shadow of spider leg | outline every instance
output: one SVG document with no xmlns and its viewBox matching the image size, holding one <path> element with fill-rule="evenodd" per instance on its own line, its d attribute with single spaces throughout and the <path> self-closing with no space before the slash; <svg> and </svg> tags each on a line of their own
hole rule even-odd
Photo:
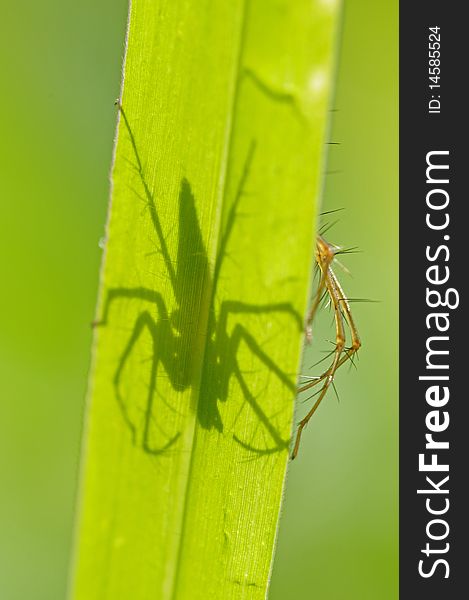
<svg viewBox="0 0 469 600">
<path fill-rule="evenodd" d="M 114 288 L 108 291 L 103 313 L 103 319 L 94 325 L 102 326 L 107 324 L 111 305 L 115 300 L 127 298 L 144 300 L 155 304 L 159 318 L 155 320 L 154 316 L 147 310 L 142 311 L 138 316 L 133 326 L 132 332 L 119 359 L 113 379 L 116 399 L 125 422 L 131 432 L 133 444 L 137 444 L 138 428 L 134 423 L 129 413 L 129 408 L 121 391 L 121 381 L 124 370 L 142 335 L 146 332 L 150 335 L 152 342 L 152 347 L 150 377 L 145 407 L 141 442 L 143 450 L 150 454 L 157 455 L 164 452 L 179 439 L 180 433 L 176 434 L 160 447 L 152 447 L 150 441 L 151 428 L 154 410 L 154 396 L 156 392 L 156 380 L 159 363 L 163 365 L 170 379 L 172 385 L 177 389 L 185 389 L 189 383 L 184 381 L 177 381 L 174 366 L 177 361 L 177 348 L 179 340 L 174 334 L 170 325 L 169 316 L 163 298 L 158 292 L 141 287 L 139 288 Z"/>
<path fill-rule="evenodd" d="M 302 331 L 302 321 L 300 316 L 289 303 L 281 303 L 258 305 L 234 301 L 226 301 L 222 304 L 217 331 L 217 338 L 216 343 L 221 352 L 219 356 L 220 365 L 228 365 L 229 374 L 221 379 L 225 384 L 220 395 L 222 400 L 228 397 L 228 384 L 231 373 L 235 376 L 240 386 L 245 400 L 250 406 L 261 424 L 265 429 L 274 442 L 274 446 L 269 448 L 258 448 L 234 435 L 234 440 L 246 449 L 260 455 L 271 454 L 288 448 L 289 441 L 282 438 L 249 388 L 241 370 L 237 358 L 240 344 L 244 342 L 250 350 L 265 366 L 272 373 L 291 391 L 295 393 L 296 387 L 290 376 L 284 372 L 260 346 L 250 332 L 242 325 L 237 323 L 229 335 L 227 329 L 227 322 L 230 314 L 252 314 L 287 313 L 294 319 L 299 330 Z"/>
<path fill-rule="evenodd" d="M 302 432 L 313 415 L 333 382 L 337 369 L 349 360 L 353 361 L 353 357 L 361 345 L 360 339 L 350 309 L 348 301 L 340 284 L 331 267 L 334 256 L 334 248 L 318 236 L 316 259 L 321 270 L 321 279 L 313 306 L 308 316 L 307 326 L 311 323 L 318 306 L 322 292 L 325 288 L 333 306 L 336 329 L 336 338 L 333 361 L 328 369 L 308 383 L 299 388 L 298 392 L 302 392 L 322 383 L 322 386 L 318 393 L 318 397 L 313 406 L 304 418 L 300 421 L 292 454 L 292 460 L 297 456 Z M 351 332 L 352 342 L 350 348 L 345 348 L 345 334 L 344 319 L 348 324 Z"/>
</svg>

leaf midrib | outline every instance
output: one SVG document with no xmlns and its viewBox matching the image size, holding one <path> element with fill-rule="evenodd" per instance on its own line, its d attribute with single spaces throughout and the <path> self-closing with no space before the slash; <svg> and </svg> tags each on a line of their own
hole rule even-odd
<svg viewBox="0 0 469 600">
<path fill-rule="evenodd" d="M 191 428 L 190 452 L 187 453 L 189 457 L 185 485 L 184 499 L 180 521 L 181 525 L 171 587 L 167 599 L 177 600 L 183 551 L 190 494 L 198 425 L 196 416 L 203 382 L 203 369 L 208 341 L 210 311 L 215 299 L 217 281 L 215 277 L 206 277 L 208 285 L 204 291 L 204 298 L 209 300 L 201 303 L 201 312 L 203 327 L 199 327 L 199 339 L 196 347 L 201 348 L 200 357 L 195 370 L 196 377 L 193 382 L 191 394 L 191 403 L 194 408 L 194 416 Z M 216 214 L 213 239 L 211 246 L 209 265 L 215 265 L 219 253 L 221 229 L 226 202 L 227 183 L 229 179 L 229 160 L 232 150 L 233 133 L 235 125 L 239 95 L 243 56 L 246 36 L 247 14 L 249 0 L 242 0 L 239 26 L 237 58 L 234 62 L 232 81 L 231 105 L 226 113 L 227 123 L 224 150 L 222 157 L 219 181 L 219 193 L 216 204 Z"/>
</svg>

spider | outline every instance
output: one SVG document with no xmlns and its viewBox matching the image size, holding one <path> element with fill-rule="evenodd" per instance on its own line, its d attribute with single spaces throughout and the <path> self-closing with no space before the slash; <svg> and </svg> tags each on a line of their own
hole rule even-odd
<svg viewBox="0 0 469 600">
<path fill-rule="evenodd" d="M 317 399 L 307 414 L 300 422 L 298 426 L 293 450 L 291 455 L 292 461 L 297 456 L 303 430 L 313 415 L 332 384 L 337 370 L 342 365 L 349 360 L 353 361 L 354 356 L 361 346 L 360 338 L 351 313 L 349 302 L 331 266 L 337 253 L 340 249 L 326 241 L 322 236 L 317 235 L 315 259 L 320 271 L 320 280 L 314 300 L 306 320 L 306 340 L 311 342 L 312 334 L 311 325 L 324 293 L 328 294 L 334 313 L 336 335 L 335 346 L 332 363 L 320 376 L 307 378 L 311 380 L 297 390 L 303 392 L 321 384 Z M 346 348 L 344 319 L 347 323 L 351 333 L 351 346 Z"/>
<path fill-rule="evenodd" d="M 101 319 L 94 324 L 101 326 L 108 324 L 111 307 L 115 301 L 125 298 L 143 300 L 154 306 L 154 310 L 145 309 L 138 314 L 131 333 L 118 361 L 113 380 L 116 399 L 124 420 L 131 432 L 133 444 L 139 443 L 145 452 L 155 455 L 161 454 L 175 444 L 181 434 L 165 435 L 164 443 L 155 444 L 152 439 L 151 428 L 154 417 L 154 399 L 158 369 L 163 368 L 174 390 L 184 391 L 194 384 L 194 361 L 204 352 L 202 380 L 211 383 L 204 386 L 204 393 L 197 405 L 197 418 L 202 427 L 223 431 L 223 425 L 217 402 L 227 400 L 229 393 L 229 383 L 232 376 L 236 378 L 243 395 L 274 442 L 271 447 L 258 449 L 232 435 L 244 448 L 262 454 L 288 449 L 289 441 L 283 439 L 271 423 L 249 388 L 237 358 L 239 345 L 243 342 L 269 371 L 275 375 L 292 393 L 296 393 L 296 384 L 263 350 L 245 326 L 238 322 L 229 333 L 228 321 L 230 314 L 254 314 L 283 313 L 290 317 L 299 330 L 303 329 L 302 318 L 289 302 L 256 305 L 234 300 L 223 300 L 216 314 L 214 301 L 223 258 L 226 254 L 238 207 L 253 159 L 255 144 L 251 144 L 234 200 L 229 211 L 225 229 L 222 233 L 212 278 L 206 249 L 202 237 L 191 186 L 186 178 L 182 179 L 179 195 L 179 221 L 177 258 L 173 261 L 166 242 L 154 199 L 146 180 L 136 141 L 128 119 L 121 103 L 117 101 L 117 105 L 131 143 L 135 160 L 132 166 L 136 169 L 143 187 L 144 196 L 176 303 L 175 310 L 168 310 L 163 296 L 156 290 L 140 287 L 126 288 L 121 286 L 107 290 Z M 137 426 L 131 414 L 128 400 L 122 390 L 122 379 L 125 368 L 143 332 L 150 333 L 153 349 L 149 382 L 142 425 Z M 203 318 L 193 323 L 194 314 L 201 314 L 202 306 L 209 306 L 207 322 Z M 201 329 L 204 333 L 205 348 L 200 347 Z"/>
</svg>

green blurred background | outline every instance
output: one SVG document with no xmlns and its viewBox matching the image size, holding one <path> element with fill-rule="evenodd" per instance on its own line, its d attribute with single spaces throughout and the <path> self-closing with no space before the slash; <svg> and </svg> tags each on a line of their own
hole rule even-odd
<svg viewBox="0 0 469 600">
<path fill-rule="evenodd" d="M 1 254 L 0 333 L 0 599 L 5 600 L 64 600 L 71 545 L 82 419 L 101 252 L 98 243 L 104 231 L 109 184 L 108 180 L 116 115 L 112 101 L 118 96 L 127 6 L 126 0 L 75 3 L 68 0 L 45 0 L 41 3 L 1 3 L 0 71 L 3 78 L 0 99 L 0 250 Z M 353 277 L 338 273 L 350 297 L 380 299 L 380 304 L 353 304 L 364 345 L 357 370 L 344 369 L 337 379 L 340 404 L 331 393 L 307 429 L 297 461 L 290 467 L 272 581 L 270 600 L 312 598 L 328 600 L 397 598 L 398 405 L 397 400 L 398 82 L 398 0 L 346 2 L 331 137 L 342 145 L 329 147 L 323 211 L 345 207 L 327 239 L 341 245 L 361 247 L 362 253 L 344 257 Z M 305 358 L 304 373 L 310 374 L 309 367 L 333 335 L 330 316 L 325 310 L 315 329 L 314 355 Z"/>
<path fill-rule="evenodd" d="M 363 343 L 356 369 L 343 367 L 335 379 L 340 402 L 330 392 L 304 433 L 298 458 L 289 469 L 278 548 L 274 564 L 270 600 L 283 600 L 288 598 L 330 600 L 389 600 L 398 598 L 398 1 L 353 0 L 345 3 L 336 94 L 333 103 L 331 141 L 341 143 L 330 147 L 322 210 L 345 209 L 323 218 L 330 223 L 339 220 L 326 234 L 328 241 L 347 247 L 358 246 L 361 253 L 342 256 L 341 261 L 351 272 L 351 277 L 336 267 L 335 271 L 349 297 L 375 299 L 380 303 L 355 303 L 351 305 Z M 304 360 L 303 373 L 317 375 L 322 365 L 311 370 L 310 366 L 322 357 L 315 349 L 331 351 L 329 342 L 335 335 L 331 313 L 323 310 L 314 329 L 315 341 Z"/>
</svg>

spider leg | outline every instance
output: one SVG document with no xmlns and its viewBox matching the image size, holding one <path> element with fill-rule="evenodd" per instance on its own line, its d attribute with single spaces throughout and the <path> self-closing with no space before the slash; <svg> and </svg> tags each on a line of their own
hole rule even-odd
<svg viewBox="0 0 469 600">
<path fill-rule="evenodd" d="M 302 325 L 302 321 L 298 312 L 294 309 L 290 303 L 276 303 L 261 305 L 247 303 L 236 301 L 224 301 L 221 306 L 217 326 L 217 332 L 216 332 L 218 352 L 223 355 L 218 357 L 221 364 L 235 364 L 236 358 L 236 353 L 241 339 L 243 339 L 251 350 L 265 365 L 272 372 L 289 388 L 296 389 L 290 377 L 264 352 L 255 339 L 246 328 L 239 324 L 235 326 L 230 336 L 227 332 L 228 326 L 228 316 L 231 314 L 257 314 L 262 315 L 272 313 L 285 313 L 291 316 L 301 331 Z M 227 391 L 225 388 L 222 392 L 222 396 L 226 397 Z M 229 377 L 225 378 L 227 384 Z M 227 351 L 223 350 L 227 347 Z"/>
<path fill-rule="evenodd" d="M 132 442 L 136 444 L 137 429 L 129 415 L 127 407 L 121 393 L 120 384 L 122 374 L 129 357 L 138 341 L 145 327 L 149 328 L 151 333 L 155 324 L 149 313 L 146 311 L 139 315 L 136 321 L 131 335 L 120 358 L 114 375 L 113 382 L 116 398 L 123 417 L 132 434 Z M 152 370 L 154 366 L 154 359 L 153 360 Z"/>
<path fill-rule="evenodd" d="M 133 443 L 136 444 L 137 430 L 129 414 L 127 406 L 121 392 L 121 379 L 123 371 L 128 360 L 145 329 L 149 332 L 153 345 L 151 371 L 147 397 L 144 414 L 144 420 L 142 438 L 142 448 L 147 452 L 154 455 L 161 454 L 171 446 L 178 438 L 180 433 L 175 434 L 165 443 L 161 447 L 155 448 L 150 445 L 150 431 L 154 410 L 154 396 L 156 385 L 156 380 L 158 365 L 161 359 L 158 348 L 160 340 L 165 337 L 166 331 L 162 336 L 162 330 L 154 320 L 151 314 L 147 311 L 143 311 L 139 315 L 136 321 L 131 335 L 120 358 L 113 380 L 116 398 L 125 421 L 131 431 Z"/>
<path fill-rule="evenodd" d="M 138 429 L 129 414 L 129 410 L 121 391 L 121 381 L 124 369 L 141 336 L 146 329 L 149 333 L 153 344 L 150 379 L 144 415 L 142 438 L 142 446 L 145 451 L 151 454 L 161 454 L 178 439 L 179 433 L 170 438 L 162 447 L 152 448 L 149 441 L 154 409 L 153 404 L 157 372 L 159 362 L 165 358 L 161 354 L 161 349 L 168 347 L 168 336 L 172 336 L 169 324 L 169 318 L 163 298 L 158 292 L 142 287 L 129 288 L 119 287 L 108 290 L 102 313 L 102 317 L 100 321 L 95 322 L 94 326 L 105 326 L 108 322 L 112 304 L 119 299 L 143 300 L 155 304 L 159 318 L 158 323 L 148 310 L 141 311 L 135 322 L 130 336 L 123 351 L 120 356 L 114 376 L 113 381 L 115 396 L 123 418 L 131 433 L 133 444 L 137 442 Z"/>
<path fill-rule="evenodd" d="M 264 412 L 254 396 L 249 389 L 238 365 L 236 364 L 234 371 L 235 376 L 237 379 L 241 388 L 245 398 L 254 411 L 260 422 L 264 425 L 272 439 L 275 441 L 275 447 L 259 449 L 252 445 L 243 441 L 237 436 L 234 433 L 233 437 L 236 442 L 249 451 L 262 455 L 271 454 L 288 448 L 288 440 L 284 440 L 272 424 L 267 416 Z"/>
<path fill-rule="evenodd" d="M 99 327 L 107 325 L 112 304 L 113 304 L 115 300 L 128 298 L 129 299 L 139 299 L 154 303 L 156 305 L 160 315 L 167 315 L 166 307 L 162 295 L 155 291 L 144 287 L 125 288 L 127 287 L 117 287 L 108 289 L 104 305 L 101 319 L 97 320 L 92 323 L 93 327 Z"/>
<path fill-rule="evenodd" d="M 279 378 L 282 383 L 290 389 L 294 390 L 295 386 L 290 377 L 270 358 L 266 352 L 264 352 L 255 339 L 242 325 L 237 324 L 234 328 L 231 338 L 230 356 L 229 360 L 235 359 L 237 354 L 238 348 L 241 341 L 244 341 L 252 352 L 263 362 L 265 366 Z"/>
<path fill-rule="evenodd" d="M 317 399 L 312 408 L 300 422 L 298 426 L 294 448 L 291 456 L 292 460 L 297 456 L 302 432 L 305 427 L 317 409 L 333 381 L 335 373 L 340 364 L 341 358 L 345 343 L 345 331 L 343 317 L 340 305 L 340 293 L 336 283 L 336 279 L 331 270 L 328 266 L 326 274 L 326 285 L 334 310 L 336 329 L 336 345 L 333 362 L 322 378 L 323 384 Z M 318 381 L 316 380 L 300 389 L 301 391 L 314 386 Z"/>
<path fill-rule="evenodd" d="M 344 356 L 342 356 L 337 365 L 335 370 L 336 370 L 349 360 L 353 360 L 353 356 L 357 353 L 361 345 L 359 334 L 352 315 L 349 303 L 337 278 L 331 268 L 329 270 L 329 276 L 336 292 L 338 305 L 346 320 L 349 326 L 352 340 L 351 347 L 343 349 Z M 327 369 L 326 371 L 303 386 L 297 391 L 302 392 L 317 385 L 330 375 L 330 369 Z"/>
<path fill-rule="evenodd" d="M 285 313 L 291 316 L 296 323 L 300 331 L 303 327 L 301 315 L 294 308 L 291 303 L 285 302 L 266 304 L 254 304 L 237 301 L 225 300 L 222 304 L 220 311 L 219 324 L 222 329 L 226 331 L 227 319 L 229 314 L 261 314 L 278 313 Z"/>
<path fill-rule="evenodd" d="M 216 334 L 218 341 L 219 363 L 229 369 L 229 374 L 223 377 L 224 384 L 219 388 L 219 399 L 226 399 L 228 392 L 227 386 L 231 373 L 236 377 L 246 401 L 253 411 L 274 444 L 271 448 L 257 448 L 234 436 L 235 441 L 248 450 L 260 455 L 273 453 L 288 448 L 288 441 L 282 438 L 258 402 L 255 396 L 250 390 L 238 364 L 237 356 L 241 342 L 245 343 L 253 354 L 264 364 L 268 371 L 272 373 L 290 390 L 295 391 L 295 385 L 291 378 L 260 346 L 256 340 L 244 326 L 237 322 L 232 331 L 228 335 L 228 318 L 230 314 L 243 314 L 266 315 L 272 313 L 282 313 L 290 316 L 300 331 L 302 327 L 302 319 L 298 312 L 288 303 L 275 303 L 263 305 L 258 305 L 235 301 L 225 301 L 221 305 Z"/>
<path fill-rule="evenodd" d="M 314 300 L 306 319 L 305 328 L 306 339 L 308 343 L 311 342 L 312 336 L 311 324 L 313 320 L 319 305 L 325 289 L 327 289 L 327 282 L 329 275 L 330 266 L 334 258 L 334 249 L 320 236 L 318 236 L 316 250 L 316 261 L 321 271 L 321 276 Z"/>
</svg>

